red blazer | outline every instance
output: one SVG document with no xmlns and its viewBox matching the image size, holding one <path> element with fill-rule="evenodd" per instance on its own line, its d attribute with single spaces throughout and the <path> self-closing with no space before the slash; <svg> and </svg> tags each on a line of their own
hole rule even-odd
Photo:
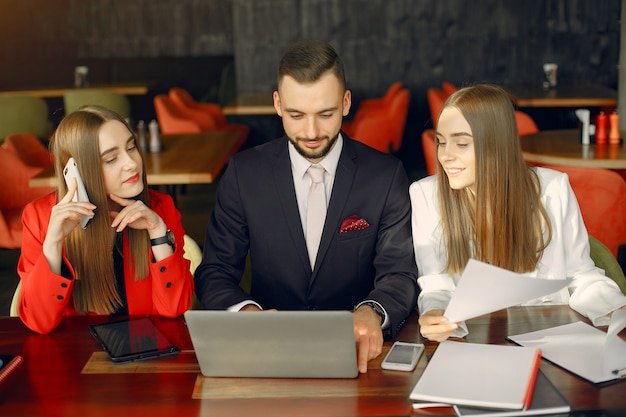
<svg viewBox="0 0 626 417">
<path fill-rule="evenodd" d="M 48 333 L 56 328 L 64 316 L 78 315 L 73 306 L 71 296 L 75 280 L 66 278 L 51 271 L 42 251 L 42 246 L 47 232 L 52 208 L 56 203 L 56 192 L 27 204 L 22 215 L 23 233 L 21 253 L 18 265 L 18 272 L 21 282 L 18 312 L 21 319 L 32 330 L 41 333 Z M 164 221 L 167 227 L 174 233 L 176 242 L 174 254 L 156 263 L 150 263 L 148 276 L 143 280 L 137 280 L 130 274 L 129 264 L 125 264 L 124 273 L 128 309 L 129 315 L 155 314 L 167 317 L 177 317 L 190 308 L 194 288 L 192 275 L 189 269 L 190 262 L 183 257 L 184 230 L 181 221 L 181 217 L 170 196 L 150 190 L 151 207 Z M 124 237 L 123 251 L 124 259 L 129 259 L 129 241 Z M 63 251 L 63 260 L 74 276 L 74 271 Z"/>
</svg>

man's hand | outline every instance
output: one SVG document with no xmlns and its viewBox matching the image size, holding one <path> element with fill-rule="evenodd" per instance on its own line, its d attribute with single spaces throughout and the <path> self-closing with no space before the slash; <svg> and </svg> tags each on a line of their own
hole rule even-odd
<svg viewBox="0 0 626 417">
<path fill-rule="evenodd" d="M 251 304 L 247 304 L 238 311 L 261 311 L 261 310 L 257 305 Z"/>
<path fill-rule="evenodd" d="M 366 373 L 368 361 L 375 358 L 380 355 L 382 351 L 383 339 L 381 324 L 381 318 L 369 305 L 363 305 L 353 312 L 355 339 L 358 347 L 357 360 L 358 368 L 360 373 Z"/>
</svg>

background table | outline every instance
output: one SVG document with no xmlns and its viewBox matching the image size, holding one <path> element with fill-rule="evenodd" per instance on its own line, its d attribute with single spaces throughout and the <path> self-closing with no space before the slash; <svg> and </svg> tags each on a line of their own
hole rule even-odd
<svg viewBox="0 0 626 417">
<path fill-rule="evenodd" d="M 87 88 L 101 89 L 125 95 L 146 95 L 150 87 L 149 83 L 110 83 L 108 84 L 97 84 L 89 85 Z M 63 97 L 66 90 L 75 89 L 71 86 L 52 86 L 48 87 L 39 87 L 9 91 L 0 91 L 0 95 L 27 95 L 45 98 L 56 97 Z"/>
<path fill-rule="evenodd" d="M 257 92 L 240 92 L 234 100 L 223 108 L 223 113 L 226 115 L 275 115 L 276 113 L 273 103 L 273 92 L 262 92 L 257 91 Z"/>
<path fill-rule="evenodd" d="M 505 86 L 506 90 L 510 93 L 514 102 L 520 107 L 601 107 L 605 106 L 612 107 L 616 106 L 617 102 L 617 92 L 613 89 L 602 85 L 590 84 L 584 85 L 558 85 L 553 88 L 545 89 L 540 85 L 515 85 Z"/>
<path fill-rule="evenodd" d="M 194 134 L 168 135 L 162 135 L 161 140 L 163 151 L 156 153 L 144 153 L 144 158 L 148 184 L 153 185 L 202 184 L 212 183 L 221 171 L 231 155 L 238 151 L 245 139 L 241 137 L 241 132 L 217 131 Z M 33 187 L 50 186 L 57 186 L 53 165 L 30 179 L 29 186 Z"/>
<path fill-rule="evenodd" d="M 435 413 L 452 413 L 451 408 L 413 412 L 408 396 L 438 344 L 426 341 L 426 351 L 420 360 L 415 372 L 388 371 L 380 368 L 380 363 L 392 342 L 385 342 L 384 353 L 369 363 L 369 372 L 354 379 L 298 379 L 206 378 L 201 376 L 184 319 L 155 319 L 156 323 L 182 350 L 178 355 L 121 365 L 111 364 L 87 330 L 88 324 L 108 321 L 106 317 L 67 317 L 54 332 L 48 335 L 38 335 L 30 331 L 16 318 L 0 318 L 0 351 L 4 354 L 23 354 L 25 361 L 0 392 L 0 413 L 9 416 L 113 416 L 139 412 L 152 417 L 177 415 L 184 416 L 350 416 L 396 416 Z M 468 321 L 469 331 L 466 341 L 476 343 L 511 344 L 504 338 L 510 334 L 517 334 L 569 323 L 583 319 L 566 306 L 538 306 L 534 307 L 514 307 Z M 582 416 L 623 415 L 626 411 L 626 381 L 600 388 L 542 359 L 541 369 Z M 422 342 L 414 314 L 399 333 L 397 340 L 411 342 Z M 623 410 L 605 413 L 596 410 Z"/>
<path fill-rule="evenodd" d="M 528 162 L 539 164 L 616 169 L 626 169 L 626 145 L 611 145 L 607 144 L 601 145 L 581 145 L 579 129 L 569 129 L 567 130 L 545 130 L 535 134 L 520 137 L 520 141 L 524 158 Z M 622 132 L 622 138 L 626 137 L 626 132 Z"/>
</svg>

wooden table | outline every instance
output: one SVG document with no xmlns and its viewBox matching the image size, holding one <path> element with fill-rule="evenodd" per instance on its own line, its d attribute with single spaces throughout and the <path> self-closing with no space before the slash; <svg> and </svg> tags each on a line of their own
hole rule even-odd
<svg viewBox="0 0 626 417">
<path fill-rule="evenodd" d="M 73 86 L 52 86 L 50 87 L 38 87 L 27 89 L 22 89 L 10 91 L 0 91 L 0 96 L 5 95 L 26 95 L 45 98 L 58 97 L 63 97 L 65 91 L 73 89 Z M 148 83 L 109 83 L 105 84 L 93 84 L 87 87 L 101 89 L 125 95 L 146 95 L 150 87 Z"/>
<path fill-rule="evenodd" d="M 276 111 L 273 105 L 273 92 L 241 92 L 234 100 L 222 109 L 225 115 L 275 115 Z"/>
<path fill-rule="evenodd" d="M 546 89 L 539 85 L 513 85 L 504 87 L 511 95 L 514 102 L 520 107 L 601 107 L 606 106 L 613 107 L 617 105 L 617 92 L 613 89 L 600 85 L 591 84 L 579 85 L 559 85 L 553 88 Z"/>
<path fill-rule="evenodd" d="M 8 416 L 119 416 L 139 413 L 153 417 L 178 415 L 187 416 L 398 416 L 434 413 L 451 414 L 451 409 L 413 411 L 408 396 L 436 347 L 435 343 L 427 342 L 426 354 L 421 357 L 415 372 L 388 371 L 380 369 L 380 362 L 392 343 L 385 342 L 384 353 L 369 363 L 369 372 L 354 379 L 320 379 L 206 378 L 201 376 L 190 339 L 183 319 L 155 319 L 158 325 L 182 350 L 178 355 L 121 365 L 112 364 L 89 333 L 86 325 L 108 321 L 105 317 L 67 317 L 55 332 L 48 335 L 35 334 L 26 328 L 18 318 L 0 318 L 0 351 L 4 354 L 22 354 L 26 360 L 0 391 L 0 414 Z M 533 307 L 514 307 L 468 321 L 470 333 L 465 340 L 475 343 L 508 344 L 506 336 L 584 320 L 566 306 L 537 306 Z M 600 388 L 542 359 L 541 369 L 571 403 L 572 409 L 585 416 L 625 415 L 626 411 L 626 381 Z M 413 314 L 398 335 L 398 341 L 423 342 L 418 332 L 417 319 Z M 614 410 L 609 415 L 598 410 Z"/>
<path fill-rule="evenodd" d="M 148 184 L 153 185 L 163 185 L 200 184 L 212 183 L 219 174 L 231 155 L 238 151 L 245 139 L 240 132 L 220 131 L 214 131 L 195 134 L 169 135 L 161 135 L 161 141 L 164 151 L 157 153 L 145 153 L 144 158 Z M 56 186 L 57 182 L 53 166 L 51 166 L 29 180 L 29 187 Z"/>
<path fill-rule="evenodd" d="M 527 162 L 539 164 L 598 168 L 615 169 L 626 169 L 626 145 L 592 145 L 581 145 L 579 129 L 569 129 L 567 130 L 545 130 L 535 134 L 520 137 L 521 146 L 524 158 Z M 626 139 L 626 132 L 622 132 L 622 137 Z"/>
</svg>

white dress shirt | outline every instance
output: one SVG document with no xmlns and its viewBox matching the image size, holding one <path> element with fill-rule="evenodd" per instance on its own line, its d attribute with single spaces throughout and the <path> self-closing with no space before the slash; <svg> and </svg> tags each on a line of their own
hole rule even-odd
<svg viewBox="0 0 626 417">
<path fill-rule="evenodd" d="M 542 255 L 536 270 L 525 274 L 527 276 L 548 279 L 560 279 L 573 278 L 572 284 L 558 292 L 536 299 L 530 300 L 522 305 L 569 304 L 571 308 L 590 319 L 595 326 L 608 325 L 609 319 L 608 314 L 626 304 L 626 298 L 614 281 L 604 275 L 604 271 L 596 267 L 590 256 L 588 236 L 577 201 L 566 174 L 546 168 L 537 168 L 541 186 L 541 199 L 546 209 L 552 225 L 552 239 Z M 435 309 L 445 310 L 461 276 L 451 276 L 443 272 L 447 259 L 440 224 L 441 220 L 437 195 L 436 176 L 430 176 L 412 184 L 409 190 L 412 208 L 412 231 L 421 292 L 418 298 L 418 309 L 422 313 Z M 461 337 L 467 334 L 467 328 L 463 323 L 452 336 Z"/>
</svg>

